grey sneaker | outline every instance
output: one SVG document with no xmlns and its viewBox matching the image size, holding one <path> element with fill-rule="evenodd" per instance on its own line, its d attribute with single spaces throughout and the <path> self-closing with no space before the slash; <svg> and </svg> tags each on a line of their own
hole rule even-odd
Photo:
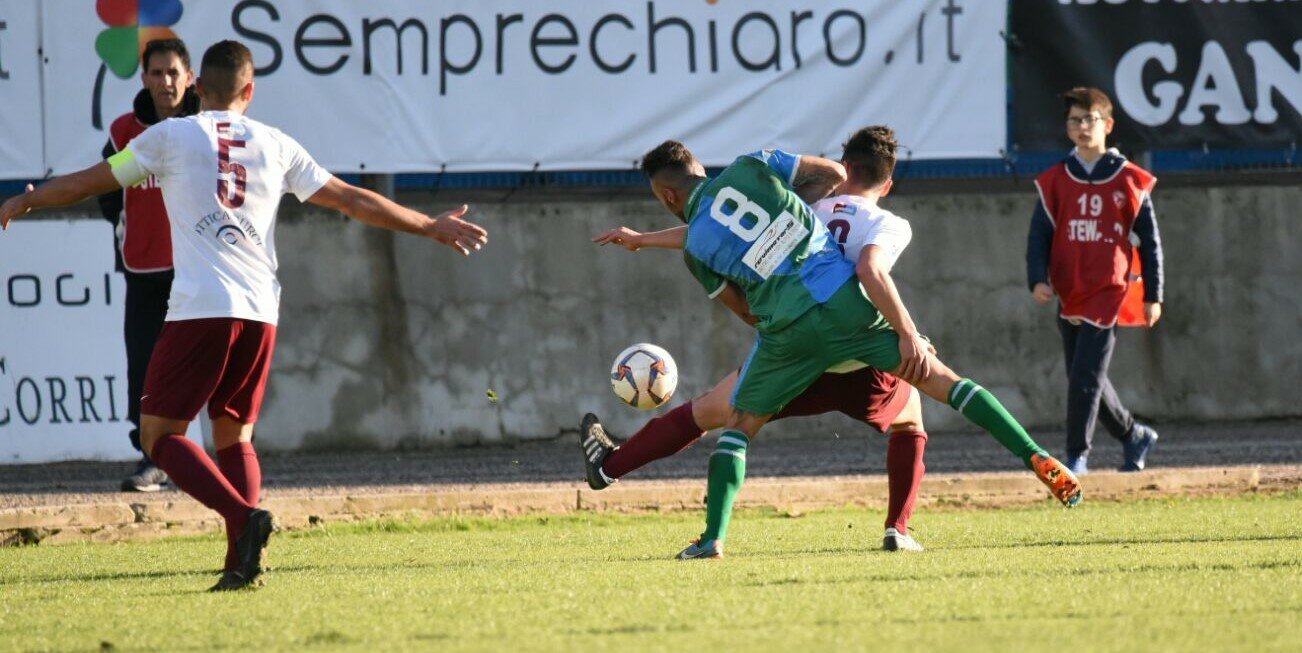
<svg viewBox="0 0 1302 653">
<path fill-rule="evenodd" d="M 161 490 L 163 485 L 169 484 L 168 474 L 156 466 L 147 458 L 142 458 L 138 464 L 135 472 L 122 481 L 120 487 L 122 491 L 137 492 L 157 492 Z"/>
<path fill-rule="evenodd" d="M 691 544 L 675 557 L 680 560 L 703 559 L 721 559 L 723 556 L 723 548 L 721 543 L 717 540 L 711 540 L 703 543 L 699 540 L 693 540 Z"/>
<path fill-rule="evenodd" d="M 601 470 L 602 465 L 611 452 L 616 448 L 604 430 L 596 414 L 589 413 L 584 415 L 581 423 L 579 435 L 579 442 L 584 458 L 586 479 L 590 487 L 594 490 L 602 490 L 618 479 L 610 479 Z"/>
<path fill-rule="evenodd" d="M 896 528 L 886 528 L 883 542 L 882 549 L 886 551 L 924 551 L 925 549 L 913 538 L 907 534 L 901 534 Z"/>
</svg>

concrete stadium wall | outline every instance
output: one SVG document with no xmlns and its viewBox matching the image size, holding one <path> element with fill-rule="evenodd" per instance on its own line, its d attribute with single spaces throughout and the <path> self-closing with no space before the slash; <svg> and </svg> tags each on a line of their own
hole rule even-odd
<svg viewBox="0 0 1302 653">
<path fill-rule="evenodd" d="M 491 231 L 488 249 L 466 260 L 419 238 L 369 229 L 327 213 L 286 204 L 277 233 L 283 288 L 282 319 L 272 379 L 258 432 L 260 446 L 273 449 L 406 448 L 547 438 L 575 428 L 583 412 L 597 411 L 617 434 L 630 434 L 649 414 L 621 405 L 609 389 L 608 367 L 617 351 L 636 341 L 653 341 L 672 351 L 680 367 L 679 401 L 700 393 L 742 362 L 754 335 L 748 328 L 706 298 L 674 252 L 597 248 L 588 239 L 603 229 L 621 224 L 646 231 L 676 224 L 653 200 L 558 201 L 516 199 L 475 204 L 473 217 Z M 1301 189 L 1292 186 L 1160 189 L 1155 198 L 1167 259 L 1165 317 L 1154 331 L 1125 329 L 1117 348 L 1112 377 L 1123 399 L 1139 414 L 1156 419 L 1253 419 L 1302 415 L 1295 388 L 1302 379 L 1302 275 Z M 894 273 L 915 319 L 951 367 L 985 385 L 1055 450 L 1060 448 L 1066 378 L 1052 308 L 1034 305 L 1024 284 L 1024 247 L 1034 193 L 919 195 L 890 198 L 883 204 L 912 221 L 915 237 Z M 774 425 L 774 433 L 820 430 L 831 436 L 861 433 L 865 428 L 839 415 Z M 963 428 L 965 423 L 947 408 L 928 400 L 929 429 Z M 401 198 L 429 212 L 447 208 L 455 192 L 444 190 L 438 201 Z"/>
</svg>

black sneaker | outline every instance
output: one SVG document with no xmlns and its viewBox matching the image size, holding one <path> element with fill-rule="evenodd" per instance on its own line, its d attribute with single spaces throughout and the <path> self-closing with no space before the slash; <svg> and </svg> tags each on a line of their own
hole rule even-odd
<svg viewBox="0 0 1302 653">
<path fill-rule="evenodd" d="M 169 484 L 168 474 L 156 466 L 146 457 L 142 457 L 138 464 L 135 472 L 123 480 L 120 486 L 122 491 L 137 492 L 157 492 L 161 490 L 163 485 Z"/>
<path fill-rule="evenodd" d="M 239 571 L 225 571 L 217 583 L 208 590 L 211 592 L 234 591 L 248 588 L 250 589 L 259 587 L 263 584 L 261 576 L 253 582 L 246 581 Z"/>
<path fill-rule="evenodd" d="M 596 415 L 589 413 L 582 418 L 579 435 L 579 443 L 583 454 L 587 481 L 590 487 L 595 490 L 600 490 L 607 487 L 616 480 L 607 478 L 601 471 L 602 465 L 611 452 L 615 450 L 614 445 L 605 431 Z"/>
<path fill-rule="evenodd" d="M 225 572 L 221 580 L 213 587 L 211 591 L 226 591 L 261 586 L 260 576 L 265 570 L 264 559 L 266 547 L 271 534 L 278 530 L 271 512 L 255 508 L 250 514 L 247 525 L 236 541 L 236 550 L 240 563 L 239 569 Z"/>
</svg>

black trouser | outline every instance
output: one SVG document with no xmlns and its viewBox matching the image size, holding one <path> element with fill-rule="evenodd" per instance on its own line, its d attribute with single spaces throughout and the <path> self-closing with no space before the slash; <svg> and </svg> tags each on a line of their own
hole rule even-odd
<svg viewBox="0 0 1302 653">
<path fill-rule="evenodd" d="M 1112 436 L 1123 442 L 1128 442 L 1132 435 L 1134 420 L 1130 412 L 1123 406 L 1107 376 L 1108 369 L 1116 340 L 1115 328 L 1102 329 L 1086 324 L 1074 325 L 1059 316 L 1058 323 L 1063 343 L 1068 381 L 1067 421 L 1067 443 L 1066 450 L 1068 459 L 1087 455 L 1091 446 L 1096 423 L 1100 421 Z"/>
<path fill-rule="evenodd" d="M 133 427 L 129 437 L 134 448 L 141 450 L 139 429 L 141 396 L 150 359 L 164 322 L 174 272 L 168 271 L 144 273 L 124 272 L 126 283 L 126 294 L 124 316 L 124 337 L 127 356 L 128 396 L 127 400 L 128 418 Z"/>
</svg>

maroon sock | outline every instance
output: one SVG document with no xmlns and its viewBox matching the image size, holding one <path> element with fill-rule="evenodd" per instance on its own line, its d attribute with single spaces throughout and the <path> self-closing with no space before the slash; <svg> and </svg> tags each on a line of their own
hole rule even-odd
<svg viewBox="0 0 1302 653">
<path fill-rule="evenodd" d="M 889 434 L 887 457 L 887 466 L 889 493 L 888 510 L 885 527 L 897 529 L 901 534 L 908 534 L 907 525 L 915 504 L 920 483 L 925 472 L 924 455 L 927 434 L 922 431 L 902 431 Z"/>
<path fill-rule="evenodd" d="M 222 473 L 235 490 L 250 505 L 256 507 L 259 503 L 261 483 L 261 475 L 260 464 L 252 443 L 248 442 L 239 442 L 235 444 L 217 451 L 218 465 Z M 235 548 L 235 540 L 239 532 L 228 522 L 227 527 L 228 544 L 225 569 L 230 570 L 237 569 L 239 564 Z"/>
<path fill-rule="evenodd" d="M 216 511 L 225 519 L 228 532 L 241 533 L 247 524 L 249 513 L 253 507 L 234 488 L 200 446 L 179 433 L 161 437 L 154 445 L 150 454 L 155 464 L 167 473 L 172 483 L 207 507 Z"/>
<path fill-rule="evenodd" d="M 653 419 L 608 457 L 602 467 L 603 473 L 612 478 L 619 478 L 653 461 L 672 455 L 689 447 L 704 435 L 692 416 L 692 403 L 688 401 L 663 416 Z"/>
</svg>

